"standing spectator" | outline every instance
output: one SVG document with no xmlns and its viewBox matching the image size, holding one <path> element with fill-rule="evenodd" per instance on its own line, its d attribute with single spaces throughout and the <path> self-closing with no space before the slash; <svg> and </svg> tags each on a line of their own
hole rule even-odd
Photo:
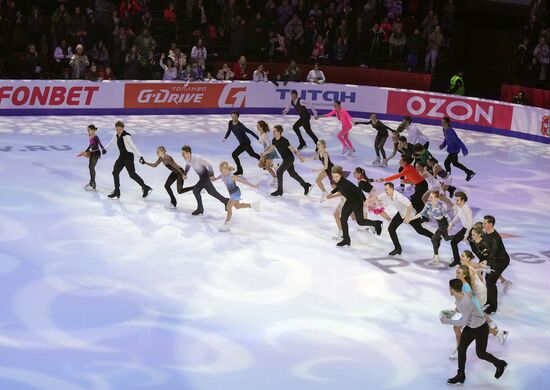
<svg viewBox="0 0 550 390">
<path fill-rule="evenodd" d="M 277 8 L 277 23 L 281 26 L 286 26 L 289 21 L 291 20 L 293 13 L 292 7 L 289 4 L 288 0 L 282 0 L 282 1 L 281 5 Z"/>
<path fill-rule="evenodd" d="M 164 63 L 165 55 L 166 54 L 162 53 L 160 59 L 159 63 L 160 67 L 164 70 L 163 78 L 161 79 L 166 80 L 174 80 L 177 78 L 178 74 L 177 68 L 173 66 L 173 62 L 171 58 L 167 58 L 166 64 Z"/>
<path fill-rule="evenodd" d="M 26 33 L 27 27 L 24 22 L 23 15 L 21 11 L 17 10 L 16 13 L 14 23 L 13 21 L 12 42 L 13 48 L 17 51 L 21 51 L 25 49 L 26 43 L 27 42 Z"/>
<path fill-rule="evenodd" d="M 393 60 L 393 54 L 398 51 L 399 55 L 398 60 L 402 59 L 404 55 L 404 51 L 406 44 L 406 35 L 402 32 L 400 28 L 398 28 L 392 32 L 389 42 L 390 43 L 389 50 L 389 55 L 388 57 L 390 61 Z"/>
<path fill-rule="evenodd" d="M 403 11 L 403 9 L 402 0 L 385 0 L 384 5 L 387 11 L 387 16 L 393 19 L 395 19 L 401 16 Z"/>
<path fill-rule="evenodd" d="M 539 37 L 538 43 L 533 52 L 533 56 L 537 61 L 540 71 L 538 79 L 540 84 L 544 84 L 547 79 L 547 73 L 548 67 L 550 60 L 550 51 L 548 46 L 544 37 Z"/>
<path fill-rule="evenodd" d="M 227 63 L 224 63 L 222 69 L 221 69 L 217 72 L 216 79 L 223 81 L 226 81 L 233 80 L 234 74 L 230 68 L 229 68 Z"/>
<path fill-rule="evenodd" d="M 524 38 L 522 42 L 518 46 L 516 51 L 515 60 L 515 68 L 516 76 L 520 78 L 521 80 L 525 80 L 527 73 L 527 71 L 531 61 L 531 57 L 529 53 L 529 38 Z"/>
<path fill-rule="evenodd" d="M 196 80 L 196 75 L 194 71 L 193 70 L 192 65 L 188 64 L 181 74 L 180 73 L 179 79 L 183 81 L 191 82 Z"/>
<path fill-rule="evenodd" d="M 319 34 L 314 45 L 311 55 L 311 57 L 314 61 L 325 60 L 326 58 L 325 44 L 326 44 L 325 40 L 322 34 Z"/>
<path fill-rule="evenodd" d="M 57 41 L 67 36 L 67 34 L 71 29 L 71 20 L 70 16 L 66 10 L 64 5 L 62 2 L 52 15 L 50 22 L 51 25 L 50 28 L 51 37 L 53 38 L 53 44 L 57 45 Z"/>
<path fill-rule="evenodd" d="M 34 44 L 30 44 L 28 47 L 28 50 L 25 56 L 24 67 L 25 77 L 28 77 L 32 79 L 37 79 L 41 78 L 42 68 L 38 53 Z"/>
<path fill-rule="evenodd" d="M 165 30 L 167 38 L 171 40 L 176 40 L 177 22 L 177 14 L 175 10 L 175 4 L 172 0 L 168 4 L 167 8 L 164 9 L 163 14 L 165 25 Z"/>
<path fill-rule="evenodd" d="M 103 42 L 101 40 L 95 44 L 92 49 L 90 53 L 90 54 L 92 61 L 98 65 L 107 66 L 109 63 L 109 54 Z"/>
<path fill-rule="evenodd" d="M 233 65 L 232 70 L 234 74 L 234 79 L 237 80 L 245 80 L 249 79 L 249 76 L 247 68 L 247 61 L 245 56 L 241 56 L 237 62 Z"/>
<path fill-rule="evenodd" d="M 113 52 L 112 59 L 111 63 L 116 74 L 122 74 L 123 64 L 127 53 L 130 48 L 130 44 L 132 39 L 134 35 L 131 29 L 127 29 L 122 25 L 115 27 L 113 34 Z"/>
<path fill-rule="evenodd" d="M 206 9 L 203 0 L 198 0 L 193 8 L 193 18 L 192 16 L 193 24 L 193 28 L 200 30 L 204 34 L 207 32 L 208 20 Z"/>
<path fill-rule="evenodd" d="M 140 76 L 142 63 L 142 59 L 140 54 L 136 45 L 133 45 L 130 50 L 130 52 L 126 55 L 125 62 L 125 79 L 136 80 L 140 78 Z"/>
<path fill-rule="evenodd" d="M 269 61 L 272 61 L 287 56 L 287 52 L 286 47 L 285 40 L 283 36 L 277 32 L 270 30 L 268 40 L 268 57 Z"/>
<path fill-rule="evenodd" d="M 390 37 L 393 31 L 393 27 L 388 18 L 385 18 L 381 24 L 380 23 L 380 28 L 384 34 L 383 41 L 383 43 L 387 45 L 389 42 Z"/>
<path fill-rule="evenodd" d="M 74 10 L 74 14 L 71 20 L 71 34 L 73 38 L 74 42 L 80 43 L 82 44 L 86 43 L 85 41 L 87 34 L 86 27 L 87 29 L 86 16 L 81 12 L 81 8 L 77 5 Z"/>
<path fill-rule="evenodd" d="M 181 51 L 182 50 L 176 47 L 175 47 L 169 52 L 169 56 L 172 60 L 175 67 L 177 68 L 178 72 L 182 72 L 185 68 L 187 64 L 187 58 L 186 54 Z"/>
<path fill-rule="evenodd" d="M 59 45 L 55 48 L 54 55 L 54 59 L 56 63 L 56 71 L 57 75 L 61 76 L 62 74 L 63 68 L 68 67 L 73 54 L 72 48 L 68 45 L 66 39 L 62 39 Z"/>
<path fill-rule="evenodd" d="M 71 58 L 69 63 L 72 68 L 72 73 L 71 75 L 72 79 L 86 79 L 86 70 L 89 65 L 89 61 L 87 56 L 84 52 L 84 48 L 80 43 L 76 47 L 76 51 Z"/>
<path fill-rule="evenodd" d="M 445 35 L 450 36 L 454 28 L 455 18 L 456 7 L 453 0 L 448 0 L 448 2 L 445 6 L 442 13 L 441 22 L 441 26 L 442 30 Z"/>
<path fill-rule="evenodd" d="M 295 82 L 300 81 L 301 76 L 301 72 L 299 67 L 297 66 L 296 61 L 292 60 L 291 60 L 284 73 L 282 77 L 278 77 L 284 82 L 285 86 L 288 81 L 291 81 Z"/>
<path fill-rule="evenodd" d="M 148 59 L 153 57 L 156 47 L 156 43 L 152 36 L 146 27 L 135 39 L 134 43 L 137 48 L 142 59 Z"/>
<path fill-rule="evenodd" d="M 348 47 L 346 43 L 343 39 L 344 38 L 338 38 L 336 43 L 333 47 L 332 53 L 332 57 L 335 62 L 339 64 L 342 64 L 345 60 L 347 55 L 348 49 Z"/>
<path fill-rule="evenodd" d="M 424 43 L 422 37 L 418 28 L 416 28 L 411 36 L 407 40 L 407 45 L 408 53 L 407 60 L 408 72 L 416 71 L 418 64 L 418 58 L 420 57 Z"/>
<path fill-rule="evenodd" d="M 268 81 L 268 77 L 269 71 L 264 71 L 264 68 L 262 64 L 261 63 L 253 73 L 253 81 L 258 82 L 266 82 Z"/>
<path fill-rule="evenodd" d="M 368 39 L 369 44 L 368 45 L 368 51 L 372 61 L 376 63 L 380 57 L 384 33 L 380 28 L 378 24 L 374 24 L 372 28 L 369 30 Z"/>
<path fill-rule="evenodd" d="M 290 22 L 287 23 L 284 30 L 286 38 L 289 44 L 289 54 L 292 59 L 300 57 L 300 49 L 303 43 L 303 39 L 304 31 L 303 25 L 297 14 L 294 14 Z"/>
<path fill-rule="evenodd" d="M 307 81 L 312 82 L 318 84 L 322 84 L 326 81 L 324 73 L 319 68 L 319 64 L 316 62 L 314 65 L 314 69 L 313 69 L 309 72 L 307 77 Z"/>
<path fill-rule="evenodd" d="M 29 37 L 30 43 L 37 45 L 39 44 L 42 36 L 44 32 L 44 23 L 43 16 L 41 15 L 37 6 L 33 6 L 31 10 L 31 14 L 29 17 L 27 22 L 28 26 Z"/>
<path fill-rule="evenodd" d="M 423 32 L 422 34 L 424 38 L 424 39 L 428 39 L 429 35 L 433 32 L 434 32 L 439 23 L 437 14 L 436 14 L 431 10 L 430 10 L 427 15 L 424 19 L 422 23 Z"/>
<path fill-rule="evenodd" d="M 238 55 L 244 52 L 245 46 L 245 21 L 239 14 L 231 19 L 230 28 L 231 26 L 230 49 L 230 54 L 234 55 Z"/>
<path fill-rule="evenodd" d="M 191 53 L 191 63 L 195 63 L 201 60 L 205 63 L 206 63 L 207 54 L 207 50 L 206 49 L 203 45 L 203 41 L 202 39 L 198 39 L 197 44 L 192 48 Z"/>
<path fill-rule="evenodd" d="M 349 30 L 348 25 L 346 19 L 342 19 L 339 26 L 337 27 L 336 32 L 336 36 L 337 38 L 341 38 L 346 42 L 348 41 L 349 37 Z"/>
<path fill-rule="evenodd" d="M 266 46 L 265 21 L 261 13 L 257 12 L 254 18 L 249 21 L 248 28 L 248 40 L 247 51 L 256 53 L 265 52 Z"/>
<path fill-rule="evenodd" d="M 433 32 L 429 34 L 428 40 L 427 51 L 425 59 L 425 73 L 433 73 L 436 67 L 439 50 L 444 40 L 441 30 L 438 25 Z"/>
</svg>

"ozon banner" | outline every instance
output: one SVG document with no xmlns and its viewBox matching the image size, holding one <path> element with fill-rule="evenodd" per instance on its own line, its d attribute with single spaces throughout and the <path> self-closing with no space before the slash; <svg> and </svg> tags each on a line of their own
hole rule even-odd
<svg viewBox="0 0 550 390">
<path fill-rule="evenodd" d="M 122 108 L 122 100 L 123 92 L 117 83 L 102 83 L 83 81 L 25 81 L 3 81 L 0 85 L 0 110 L 12 110 L 17 109 L 34 110 L 108 108 Z"/>
<path fill-rule="evenodd" d="M 247 84 L 209 83 L 186 83 L 171 82 L 167 83 L 126 83 L 124 86 L 124 108 L 148 108 L 163 109 L 167 108 L 200 109 L 210 109 L 231 107 L 240 108 L 244 108 L 246 103 L 246 96 Z"/>
<path fill-rule="evenodd" d="M 479 127 L 488 127 L 505 130 L 511 130 L 513 111 L 513 106 L 506 104 L 501 104 L 497 102 L 470 98 L 460 98 L 455 96 L 407 91 L 389 91 L 388 96 L 386 113 L 392 115 L 407 115 L 413 117 L 438 120 L 448 115 L 452 122 L 456 122 Z"/>
</svg>

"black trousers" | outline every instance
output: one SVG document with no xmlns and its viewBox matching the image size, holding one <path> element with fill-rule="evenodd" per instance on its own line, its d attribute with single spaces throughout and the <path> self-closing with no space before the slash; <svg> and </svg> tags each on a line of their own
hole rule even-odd
<svg viewBox="0 0 550 390">
<path fill-rule="evenodd" d="M 387 135 L 383 136 L 382 136 L 380 132 L 377 132 L 374 143 L 374 149 L 377 157 L 381 157 L 379 156 L 381 155 L 383 159 L 386 159 L 386 154 L 384 149 L 384 145 L 386 141 L 388 136 Z"/>
<path fill-rule="evenodd" d="M 90 180 L 89 185 L 93 187 L 94 189 L 96 186 L 96 181 L 95 183 L 96 174 L 95 167 L 100 157 L 100 153 L 98 152 L 91 152 L 89 158 L 89 166 Z"/>
<path fill-rule="evenodd" d="M 351 214 L 354 212 L 357 224 L 361 226 L 376 226 L 377 222 L 364 218 L 363 207 L 363 203 L 357 203 L 346 200 L 342 208 L 340 219 L 342 227 L 343 236 L 343 240 L 350 242 L 349 229 L 348 224 L 348 220 Z"/>
<path fill-rule="evenodd" d="M 306 183 L 299 174 L 295 171 L 294 164 L 294 160 L 290 159 L 284 159 L 281 164 L 276 171 L 278 183 L 278 188 L 277 186 L 278 191 L 283 192 L 283 175 L 285 171 L 288 171 L 289 175 L 298 182 L 301 186 L 305 188 Z"/>
<path fill-rule="evenodd" d="M 459 164 L 458 157 L 458 153 L 449 153 L 447 157 L 444 162 L 444 164 L 445 168 L 448 173 L 451 173 L 451 164 L 460 169 L 466 173 L 473 173 L 473 171 L 472 171 L 460 163 Z"/>
<path fill-rule="evenodd" d="M 388 230 L 391 239 L 394 245 L 396 251 L 403 251 L 396 233 L 397 228 L 403 223 L 403 219 L 398 212 L 393 218 L 390 223 Z M 418 218 L 409 223 L 418 234 L 422 235 L 431 239 L 433 234 L 422 226 L 421 222 Z"/>
<path fill-rule="evenodd" d="M 306 145 L 306 143 L 301 133 L 300 128 L 301 127 L 303 127 L 306 132 L 310 137 L 316 145 L 318 141 L 317 137 L 312 130 L 310 122 L 310 118 L 303 118 L 301 116 L 299 120 L 294 123 L 293 128 L 299 140 L 299 146 Z"/>
<path fill-rule="evenodd" d="M 121 154 L 114 164 L 113 171 L 114 182 L 115 186 L 115 190 L 119 190 L 120 186 L 120 172 L 125 168 L 131 178 L 143 188 L 147 187 L 142 178 L 135 172 L 134 158 L 134 154 L 123 155 Z"/>
<path fill-rule="evenodd" d="M 463 227 L 463 228 L 456 233 L 452 238 L 450 244 L 452 249 L 454 262 L 459 263 L 460 263 L 460 255 L 458 247 L 458 245 L 464 238 L 467 229 Z M 470 234 L 468 238 L 470 238 L 472 234 Z"/>
<path fill-rule="evenodd" d="M 260 156 L 255 152 L 251 145 L 251 143 L 240 143 L 237 147 L 232 153 L 232 157 L 235 161 L 237 170 L 236 173 L 242 174 L 243 170 L 240 162 L 239 155 L 246 151 L 249 155 L 257 160 L 260 160 Z"/>
<path fill-rule="evenodd" d="M 428 185 L 426 181 L 424 179 L 423 181 L 417 184 L 415 184 L 415 190 L 410 199 L 414 209 L 415 209 L 417 213 L 422 211 L 423 207 L 424 209 L 425 204 L 422 198 L 428 189 Z"/>
<path fill-rule="evenodd" d="M 210 178 L 207 173 L 205 173 L 199 177 L 199 181 L 192 187 L 192 190 L 197 202 L 197 210 L 203 211 L 204 209 L 202 201 L 201 192 L 202 188 L 206 190 L 208 194 L 212 196 L 218 200 L 226 206 L 229 200 L 220 194 L 215 188 Z"/>
<path fill-rule="evenodd" d="M 497 282 L 499 278 L 504 271 L 508 266 L 510 262 L 509 256 L 505 259 L 501 259 L 495 264 L 490 264 L 490 266 L 493 271 L 486 275 L 487 299 L 488 306 L 485 312 L 489 313 L 496 312 L 498 307 L 498 295 Z"/>
<path fill-rule="evenodd" d="M 460 342 L 457 349 L 458 351 L 458 369 L 464 371 L 465 369 L 467 349 L 471 343 L 475 340 L 476 344 L 476 354 L 478 358 L 489 362 L 496 366 L 500 365 L 504 362 L 486 351 L 489 333 L 489 327 L 486 321 L 483 325 L 477 328 L 471 328 L 467 326 L 463 328 L 460 339 Z"/>
<path fill-rule="evenodd" d="M 193 190 L 194 186 L 187 187 L 183 188 L 184 181 L 182 176 L 180 173 L 172 172 L 168 177 L 166 181 L 164 186 L 170 198 L 172 204 L 175 206 L 177 205 L 177 201 L 171 188 L 172 185 L 175 181 L 176 183 L 177 192 L 180 194 Z"/>
<path fill-rule="evenodd" d="M 435 256 L 436 255 L 438 255 L 438 251 L 441 243 L 442 237 L 446 238 L 446 240 L 449 236 L 448 235 L 448 229 L 449 223 L 446 217 L 437 220 L 438 226 L 437 230 L 434 232 L 431 238 L 432 243 Z"/>
</svg>

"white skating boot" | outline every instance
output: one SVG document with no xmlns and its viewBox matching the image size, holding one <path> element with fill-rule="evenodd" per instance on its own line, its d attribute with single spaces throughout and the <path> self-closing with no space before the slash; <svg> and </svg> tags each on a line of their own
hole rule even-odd
<svg viewBox="0 0 550 390">
<path fill-rule="evenodd" d="M 258 199 L 258 201 L 251 203 L 251 208 L 257 212 L 261 211 L 260 210 L 260 202 Z"/>
<path fill-rule="evenodd" d="M 165 207 L 165 209 L 170 210 L 174 210 L 176 209 L 176 205 L 175 205 L 171 203 L 167 204 Z"/>
<path fill-rule="evenodd" d="M 439 255 L 434 255 L 432 259 L 432 260 L 427 263 L 426 264 L 430 266 L 435 266 L 439 265 L 439 260 L 440 262 Z"/>
<path fill-rule="evenodd" d="M 372 162 L 373 163 L 371 164 L 376 166 L 380 164 L 380 158 L 378 157 Z"/>
<path fill-rule="evenodd" d="M 336 232 L 336 234 L 331 238 L 334 240 L 342 240 L 343 238 L 343 231 L 341 229 Z"/>
<path fill-rule="evenodd" d="M 221 232 L 229 232 L 230 230 L 230 223 L 231 222 L 227 221 L 218 229 Z"/>
<path fill-rule="evenodd" d="M 453 353 L 449 355 L 449 360 L 456 360 L 458 357 L 458 351 L 455 349 Z"/>
</svg>

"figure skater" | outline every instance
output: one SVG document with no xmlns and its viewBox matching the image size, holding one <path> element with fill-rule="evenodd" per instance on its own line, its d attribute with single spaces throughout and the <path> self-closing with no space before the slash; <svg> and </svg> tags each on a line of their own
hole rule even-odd
<svg viewBox="0 0 550 390">
<path fill-rule="evenodd" d="M 277 152 L 274 150 L 266 154 L 265 152 L 271 147 L 270 130 L 268 125 L 265 121 L 261 120 L 257 122 L 256 128 L 259 135 L 259 142 L 262 146 L 263 150 L 260 154 L 260 159 L 258 165 L 261 168 L 266 170 L 272 176 L 273 180 L 271 185 L 277 185 L 277 177 L 275 172 L 273 168 L 273 160 L 278 158 Z"/>
<path fill-rule="evenodd" d="M 437 159 L 430 155 L 427 160 L 427 166 L 431 172 L 432 175 L 440 184 L 442 192 L 449 192 L 449 197 L 452 198 L 456 190 L 456 187 L 452 186 L 452 178 L 451 174 L 445 171 L 438 163 Z"/>
<path fill-rule="evenodd" d="M 101 155 L 106 153 L 106 150 L 102 144 L 99 138 L 96 134 L 97 129 L 95 125 L 91 124 L 87 127 L 87 131 L 89 138 L 89 144 L 86 150 L 80 153 L 79 156 L 88 157 L 89 159 L 89 164 L 90 182 L 85 186 L 85 190 L 96 190 L 96 180 L 95 182 L 96 174 L 95 167 Z"/>
<path fill-rule="evenodd" d="M 217 199 L 226 206 L 227 206 L 229 200 L 218 193 L 218 192 L 213 185 L 211 179 L 214 175 L 211 163 L 201 156 L 193 154 L 190 146 L 185 144 L 182 148 L 182 155 L 186 162 L 186 166 L 184 172 L 186 176 L 191 167 L 199 177 L 199 181 L 193 186 L 193 193 L 197 202 L 197 209 L 192 212 L 192 215 L 196 216 L 204 213 L 204 211 L 201 194 L 201 190 L 204 189 L 212 196 Z"/>
<path fill-rule="evenodd" d="M 451 126 L 451 122 L 449 117 L 443 117 L 442 122 L 444 141 L 439 147 L 440 151 L 446 147 L 448 155 L 444 163 L 445 168 L 448 173 L 451 173 L 451 164 L 462 170 L 466 173 L 466 181 L 470 181 L 476 173 L 458 162 L 458 156 L 461 150 L 464 156 L 468 156 L 468 150 L 464 143 L 459 138 L 454 130 Z"/>
<path fill-rule="evenodd" d="M 507 365 L 506 361 L 498 359 L 494 356 L 486 351 L 489 332 L 489 327 L 483 315 L 469 297 L 462 292 L 463 282 L 458 279 L 452 279 L 449 283 L 449 289 L 455 300 L 456 307 L 462 316 L 459 320 L 453 320 L 452 318 L 440 317 L 441 323 L 464 327 L 460 338 L 460 342 L 458 348 L 458 370 L 456 376 L 447 380 L 448 384 L 464 383 L 466 378 L 465 375 L 466 353 L 469 346 L 475 339 L 476 343 L 476 353 L 478 357 L 491 363 L 496 367 L 495 378 L 500 378 L 504 372 Z"/>
<path fill-rule="evenodd" d="M 285 137 L 282 136 L 283 128 L 281 125 L 274 125 L 274 137 L 272 141 L 272 145 L 265 151 L 263 153 L 264 157 L 276 149 L 283 160 L 277 171 L 277 190 L 270 194 L 273 196 L 283 196 L 283 175 L 285 171 L 288 171 L 290 176 L 298 182 L 303 187 L 305 196 L 307 196 L 311 190 L 312 187 L 310 183 L 305 182 L 299 174 L 295 171 L 294 164 L 294 153 L 299 157 L 301 161 L 304 161 L 299 151 L 294 148 Z"/>
<path fill-rule="evenodd" d="M 341 107 L 341 101 L 334 101 L 334 109 L 328 113 L 321 116 L 322 117 L 327 117 L 336 116 L 341 123 L 342 127 L 340 131 L 337 135 L 338 140 L 340 141 L 343 147 L 342 154 L 348 153 L 348 156 L 351 156 L 355 151 L 352 143 L 349 138 L 349 133 L 352 129 L 353 119 L 347 111 Z M 315 120 L 319 119 L 319 115 L 315 115 Z"/>
<path fill-rule="evenodd" d="M 412 118 L 409 116 L 405 116 L 402 123 L 404 124 L 407 132 L 407 138 L 410 143 L 414 145 L 418 143 L 422 145 L 428 150 L 429 144 L 429 140 L 427 137 L 420 129 L 416 124 L 412 123 Z"/>
<path fill-rule="evenodd" d="M 230 197 L 226 207 L 227 213 L 226 219 L 223 225 L 219 229 L 220 231 L 225 232 L 230 231 L 230 223 L 232 216 L 232 209 L 251 208 L 258 212 L 260 211 L 260 200 L 253 203 L 240 203 L 241 195 L 240 189 L 237 185 L 237 182 L 246 184 L 254 188 L 258 188 L 258 185 L 252 184 L 245 179 L 236 175 L 230 173 L 236 169 L 228 164 L 227 160 L 219 164 L 220 175 L 211 179 L 213 182 L 219 179 L 222 179 L 229 193 Z"/>
<path fill-rule="evenodd" d="M 364 192 L 368 194 L 368 196 L 365 202 L 365 209 L 375 215 L 379 215 L 383 217 L 386 221 L 390 221 L 391 219 L 385 211 L 384 207 L 380 203 L 378 199 L 379 194 L 375 187 L 371 184 L 375 180 L 368 178 L 364 169 L 360 167 L 356 167 L 353 174 L 358 183 L 358 187 Z M 364 216 L 368 218 L 368 214 Z"/>
<path fill-rule="evenodd" d="M 298 92 L 295 90 L 291 90 L 291 99 L 286 108 L 282 112 L 285 116 L 293 106 L 300 118 L 294 123 L 293 128 L 299 140 L 298 150 L 302 150 L 306 147 L 306 143 L 300 131 L 300 127 L 302 126 L 316 145 L 319 140 L 312 130 L 310 121 L 311 117 L 308 110 L 311 110 L 315 117 L 317 116 L 317 112 L 311 104 L 298 97 Z"/>
<path fill-rule="evenodd" d="M 428 189 L 422 196 L 422 200 L 425 204 L 428 200 L 429 196 L 432 191 L 436 191 L 440 192 L 440 199 L 448 206 L 450 210 L 453 210 L 453 204 L 451 200 L 444 195 L 441 184 L 433 175 L 427 168 L 426 164 L 422 163 L 421 161 L 417 161 L 415 165 L 418 172 L 426 181 L 428 185 Z"/>
<path fill-rule="evenodd" d="M 321 169 L 313 169 L 314 172 L 318 173 L 316 180 L 316 184 L 317 184 L 322 193 L 320 200 L 320 202 L 324 202 L 327 196 L 327 192 L 324 183 L 323 185 L 323 180 L 328 177 L 331 184 L 334 184 L 331 173 L 332 173 L 332 167 L 334 166 L 326 149 L 326 142 L 323 140 L 318 140 L 316 147 L 317 151 L 316 155 L 312 157 L 304 158 L 304 161 L 319 159 L 323 166 Z"/>
<path fill-rule="evenodd" d="M 384 145 L 389 135 L 388 131 L 395 132 L 395 131 L 378 120 L 375 113 L 371 113 L 369 121 L 363 122 L 354 122 L 354 124 L 371 125 L 377 132 L 374 143 L 374 148 L 377 158 L 373 161 L 373 165 L 387 166 L 387 161 L 386 154 L 384 149 Z M 380 156 L 382 156 L 382 161 L 380 161 Z"/>
<path fill-rule="evenodd" d="M 143 179 L 135 172 L 134 155 L 139 155 L 141 158 L 141 154 L 134 143 L 130 134 L 125 131 L 125 127 L 123 121 L 117 121 L 115 124 L 116 133 L 105 148 L 107 151 L 113 143 L 116 143 L 120 153 L 118 158 L 115 162 L 113 169 L 113 175 L 115 188 L 113 192 L 107 196 L 110 198 L 120 198 L 120 172 L 125 168 L 132 179 L 141 186 L 143 192 L 142 197 L 144 198 L 148 196 L 152 190 L 152 188 L 144 183 Z"/>
<path fill-rule="evenodd" d="M 251 135 L 259 141 L 259 137 L 255 133 L 244 126 L 239 120 L 240 113 L 234 110 L 231 114 L 231 119 L 228 123 L 228 128 L 226 133 L 222 142 L 226 141 L 232 131 L 239 143 L 239 144 L 232 154 L 234 160 L 237 168 L 235 175 L 243 175 L 243 169 L 240 162 L 239 155 L 246 151 L 249 155 L 257 160 L 260 160 L 260 156 L 255 152 L 251 145 L 251 142 L 247 135 L 247 133 Z"/>
<path fill-rule="evenodd" d="M 438 228 L 433 234 L 431 238 L 434 254 L 432 260 L 426 264 L 428 265 L 438 265 L 440 260 L 438 252 L 441 242 L 442 236 L 446 241 L 451 239 L 448 234 L 448 226 L 449 226 L 447 209 L 443 201 L 439 200 L 439 191 L 432 191 L 430 194 L 429 199 L 422 211 L 411 217 L 405 218 L 403 222 L 407 224 L 410 222 L 422 217 L 435 220 L 437 222 Z"/>
<path fill-rule="evenodd" d="M 168 209 L 175 209 L 177 205 L 177 201 L 171 188 L 171 185 L 176 181 L 177 191 L 180 194 L 193 190 L 193 186 L 183 188 L 184 180 L 187 178 L 182 167 L 178 165 L 172 157 L 166 153 L 166 148 L 163 146 L 159 146 L 156 151 L 158 158 L 154 163 L 146 162 L 142 156 L 139 161 L 142 164 L 155 168 L 160 164 L 163 163 L 171 172 L 166 181 L 164 186 L 170 198 L 170 203 L 165 207 Z"/>
<path fill-rule="evenodd" d="M 343 177 L 343 169 L 339 166 L 334 166 L 332 169 L 332 176 L 335 183 L 335 187 L 327 197 L 329 199 L 341 194 L 346 199 L 342 209 L 340 220 L 342 228 L 343 237 L 342 241 L 338 242 L 337 246 L 341 247 L 351 245 L 351 240 L 349 234 L 348 219 L 353 212 L 354 212 L 356 221 L 360 226 L 373 226 L 377 235 L 381 235 L 382 221 L 374 221 L 364 218 L 363 213 L 363 204 L 366 199 L 362 191 L 350 181 Z"/>
<path fill-rule="evenodd" d="M 462 241 L 466 243 L 471 236 L 470 232 L 474 224 L 472 211 L 470 207 L 467 203 L 468 197 L 463 191 L 457 191 L 454 198 L 455 202 L 455 217 L 450 221 L 448 229 L 450 233 L 452 228 L 459 220 L 463 227 L 451 238 L 451 246 L 453 254 L 453 262 L 449 264 L 449 267 L 453 267 L 459 265 L 461 260 L 459 253 L 458 244 Z"/>
</svg>

